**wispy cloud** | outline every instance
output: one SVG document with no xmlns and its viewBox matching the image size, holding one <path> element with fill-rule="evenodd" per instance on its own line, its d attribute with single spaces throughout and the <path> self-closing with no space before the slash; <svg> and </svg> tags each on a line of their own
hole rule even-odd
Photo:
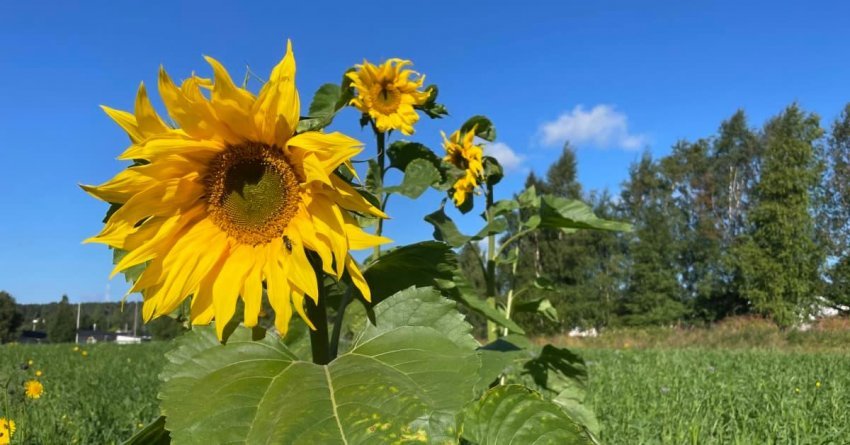
<svg viewBox="0 0 850 445">
<path fill-rule="evenodd" d="M 496 158 L 505 171 L 517 171 L 521 169 L 525 161 L 525 157 L 516 153 L 509 145 L 501 142 L 495 142 L 485 145 L 485 154 Z"/>
<path fill-rule="evenodd" d="M 642 134 L 630 133 L 628 127 L 628 117 L 623 113 L 618 111 L 611 105 L 599 104 L 587 111 L 581 104 L 577 106 L 570 112 L 561 114 L 556 120 L 544 123 L 540 128 L 540 141 L 543 145 L 550 146 L 560 145 L 567 141 L 580 147 L 585 146 L 597 148 L 618 148 L 628 150 L 635 150 L 641 148 L 647 141 L 647 137 Z"/>
</svg>

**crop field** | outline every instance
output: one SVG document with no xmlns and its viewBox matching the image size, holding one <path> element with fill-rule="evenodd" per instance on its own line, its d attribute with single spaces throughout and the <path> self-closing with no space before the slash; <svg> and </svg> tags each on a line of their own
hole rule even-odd
<svg viewBox="0 0 850 445">
<path fill-rule="evenodd" d="M 581 349 L 581 353 L 589 362 L 591 401 L 603 426 L 602 439 L 607 444 L 847 444 L 850 439 L 850 356 L 837 353 L 810 353 L 754 350 L 709 350 L 687 348 L 646 350 L 624 349 Z M 157 416 L 157 378 L 168 343 L 152 343 L 139 346 L 99 345 L 85 348 L 86 356 L 69 345 L 26 346 L 18 345 L 0 347 L 0 373 L 26 377 L 43 370 L 44 395 L 40 399 L 26 401 L 26 412 L 13 413 L 19 427 L 13 443 L 40 445 L 66 444 L 116 444 L 127 438 L 137 429 Z M 33 367 L 21 369 L 31 359 Z"/>
</svg>

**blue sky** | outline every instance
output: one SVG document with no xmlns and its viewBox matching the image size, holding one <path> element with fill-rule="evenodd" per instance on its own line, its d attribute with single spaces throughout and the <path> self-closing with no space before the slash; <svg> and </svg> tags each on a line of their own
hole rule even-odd
<svg viewBox="0 0 850 445">
<path fill-rule="evenodd" d="M 182 78 L 193 72 L 211 74 L 201 55 L 215 56 L 239 79 L 246 65 L 263 77 L 282 56 L 287 37 L 293 41 L 298 67 L 297 81 L 305 109 L 313 93 L 322 83 L 339 81 L 342 71 L 365 58 L 375 62 L 388 57 L 410 58 L 429 81 L 438 84 L 451 116 L 439 121 L 422 120 L 414 138 L 439 150 L 439 130 L 452 131 L 472 114 L 487 114 L 497 126 L 499 139 L 493 150 L 512 167 L 499 189 L 507 196 L 520 188 L 528 171 L 544 172 L 568 137 L 577 149 L 580 179 L 586 189 L 608 188 L 616 192 L 630 165 L 645 149 L 660 157 L 677 140 L 712 135 L 723 118 L 743 107 L 756 126 L 794 100 L 831 122 L 850 98 L 850 4 L 845 2 L 625 1 L 502 2 L 350 2 L 325 5 L 287 2 L 1 2 L 0 9 L 0 286 L 22 302 L 47 302 L 68 294 L 72 301 L 102 301 L 109 282 L 113 301 L 127 289 L 121 277 L 107 281 L 112 259 L 106 247 L 81 244 L 81 240 L 97 232 L 106 206 L 84 194 L 76 184 L 104 182 L 123 166 L 113 158 L 128 145 L 126 137 L 99 109 L 100 104 L 129 110 L 140 80 L 155 90 L 157 69 L 162 63 L 173 77 Z M 420 218 L 438 206 L 441 195 L 431 191 L 416 204 L 402 197 L 391 201 L 387 234 L 403 244 L 429 238 L 431 230 Z M 362 157 L 375 152 L 370 133 L 359 129 L 356 111 L 341 112 L 332 128 L 353 135 L 368 145 Z M 471 213 L 461 224 L 471 231 L 478 223 Z"/>
</svg>

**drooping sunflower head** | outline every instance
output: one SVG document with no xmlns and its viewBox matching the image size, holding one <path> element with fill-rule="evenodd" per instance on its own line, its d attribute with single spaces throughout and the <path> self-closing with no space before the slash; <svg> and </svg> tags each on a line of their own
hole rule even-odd
<svg viewBox="0 0 850 445">
<path fill-rule="evenodd" d="M 421 90 L 425 78 L 414 71 L 404 68 L 412 64 L 409 60 L 389 59 L 382 64 L 375 65 L 364 60 L 363 64 L 357 66 L 357 70 L 347 74 L 356 92 L 356 96 L 351 100 L 351 104 L 372 118 L 379 131 L 399 130 L 406 135 L 410 135 L 414 133 L 413 125 L 418 121 L 419 117 L 414 107 L 425 103 L 429 97 L 429 92 Z"/>
<path fill-rule="evenodd" d="M 0 445 L 5 445 L 10 443 L 10 440 L 16 431 L 16 425 L 14 420 L 4 418 L 0 418 Z"/>
<path fill-rule="evenodd" d="M 340 133 L 307 132 L 295 134 L 301 108 L 295 85 L 295 60 L 290 46 L 257 95 L 234 84 L 224 66 L 208 57 L 214 76 L 213 81 L 192 76 L 177 86 L 162 69 L 159 78 L 159 94 L 177 128 L 167 127 L 153 109 L 142 85 L 137 96 L 134 114 L 105 108 L 106 112 L 128 133 L 133 144 L 118 158 L 137 162 L 101 186 L 83 186 L 94 197 L 121 206 L 111 214 L 100 234 L 87 241 L 103 243 L 126 252 L 113 270 L 113 274 L 143 263 L 147 266 L 129 292 L 141 292 L 144 298 L 143 316 L 147 320 L 173 311 L 191 295 L 191 322 L 204 325 L 215 319 L 219 337 L 235 312 L 240 297 L 244 305 L 244 324 L 256 326 L 264 292 L 276 313 L 276 328 L 284 334 L 294 309 L 311 327 L 305 311 L 305 297 L 317 302 L 319 281 L 313 266 L 340 279 L 346 272 L 365 298 L 370 299 L 369 289 L 348 250 L 369 248 L 389 240 L 364 233 L 350 212 L 386 217 L 335 172 L 342 165 L 350 167 L 350 158 L 361 151 L 362 143 Z"/>
<path fill-rule="evenodd" d="M 24 385 L 25 393 L 26 397 L 33 399 L 39 399 L 42 395 L 44 391 L 44 388 L 41 382 L 37 380 L 27 380 Z"/>
<path fill-rule="evenodd" d="M 480 183 L 483 175 L 483 148 L 475 143 L 476 126 L 469 131 L 462 133 L 458 130 L 454 132 L 447 138 L 445 133 L 441 132 L 446 153 L 445 160 L 465 173 L 454 183 L 452 196 L 454 204 L 458 207 L 462 206 L 468 197 Z"/>
</svg>

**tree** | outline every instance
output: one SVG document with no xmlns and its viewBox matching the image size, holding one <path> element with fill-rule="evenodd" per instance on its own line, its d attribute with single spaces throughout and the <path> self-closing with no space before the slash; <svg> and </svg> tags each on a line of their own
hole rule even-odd
<svg viewBox="0 0 850 445">
<path fill-rule="evenodd" d="M 822 134 L 818 117 L 804 112 L 795 103 L 778 116 L 769 121 L 764 130 L 765 150 L 763 154 L 759 180 L 755 187 L 754 202 L 749 213 L 749 233 L 736 252 L 742 274 L 742 294 L 752 304 L 754 311 L 773 318 L 781 327 L 790 326 L 806 314 L 815 302 L 819 289 L 819 269 L 823 259 L 823 248 L 816 243 L 815 225 L 811 215 L 811 196 L 820 176 L 820 167 L 817 161 L 817 142 Z"/>
<path fill-rule="evenodd" d="M 826 169 L 821 190 L 821 205 L 818 213 L 819 219 L 822 223 L 820 231 L 822 241 L 826 248 L 831 265 L 827 271 L 828 285 L 825 291 L 826 296 L 835 306 L 847 306 L 850 302 L 850 104 L 847 104 L 842 113 L 832 126 L 823 160 Z"/>
<path fill-rule="evenodd" d="M 18 309 L 14 298 L 8 293 L 4 291 L 0 291 L 0 343 L 13 341 L 17 338 L 18 330 L 23 321 L 22 314 Z"/>
<path fill-rule="evenodd" d="M 63 295 L 61 300 L 58 304 L 53 312 L 48 316 L 47 327 L 47 333 L 49 341 L 54 342 L 71 342 L 75 340 L 76 332 L 76 324 L 74 311 L 69 302 L 67 295 Z"/>
<path fill-rule="evenodd" d="M 629 181 L 624 185 L 622 200 L 635 226 L 633 241 L 629 244 L 630 268 L 626 291 L 618 311 L 622 323 L 628 325 L 669 324 L 681 319 L 686 312 L 679 280 L 681 275 L 677 259 L 678 248 L 675 228 L 681 216 L 677 211 L 672 199 L 671 183 L 661 174 L 659 166 L 647 152 L 637 164 L 632 166 Z"/>
</svg>

